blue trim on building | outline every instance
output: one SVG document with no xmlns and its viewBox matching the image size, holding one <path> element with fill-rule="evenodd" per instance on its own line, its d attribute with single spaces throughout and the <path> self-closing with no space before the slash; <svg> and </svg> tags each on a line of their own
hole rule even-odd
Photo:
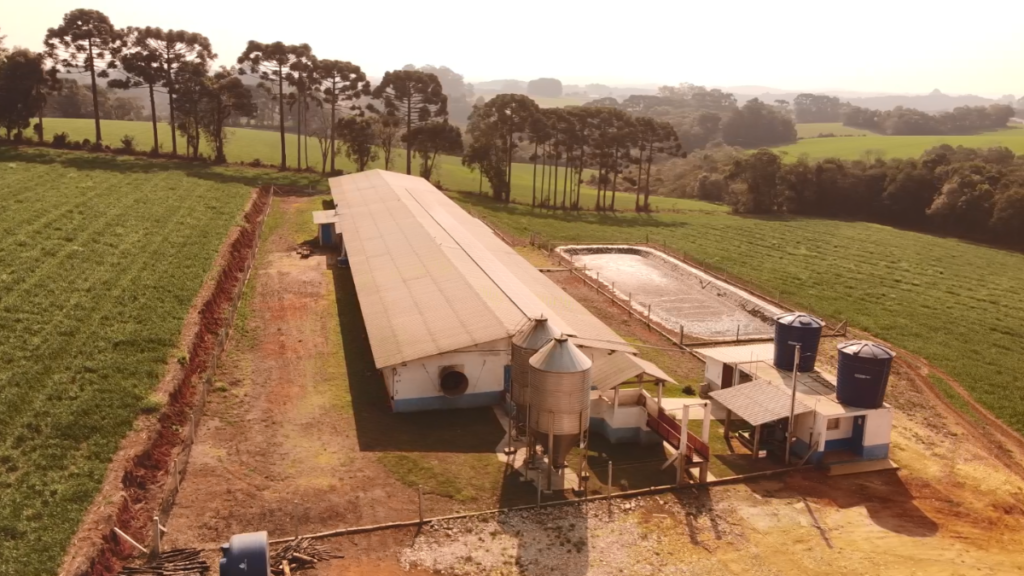
<svg viewBox="0 0 1024 576">
<path fill-rule="evenodd" d="M 609 440 L 612 444 L 627 443 L 637 443 L 643 445 L 661 444 L 662 440 L 654 431 L 640 427 L 624 427 L 618 428 L 612 427 L 608 421 L 603 418 L 597 417 L 591 417 L 589 426 L 591 431 L 600 434 Z"/>
<path fill-rule="evenodd" d="M 869 460 L 883 459 L 888 458 L 890 444 L 877 444 L 879 445 L 863 446 L 862 456 L 864 460 Z"/>
<path fill-rule="evenodd" d="M 319 224 L 320 231 L 319 229 L 320 242 L 323 247 L 334 246 L 334 224 Z"/>
<path fill-rule="evenodd" d="M 800 437 L 794 438 L 791 450 L 793 454 L 797 455 L 798 457 L 802 457 L 806 455 L 810 449 L 810 445 Z M 807 462 L 813 464 L 819 463 L 823 459 L 824 452 L 818 451 L 808 458 Z"/>
<path fill-rule="evenodd" d="M 851 437 L 830 440 L 826 440 L 824 448 L 825 451 L 836 450 L 848 450 L 856 453 L 860 447 L 860 443 L 856 439 L 851 436 Z"/>
<path fill-rule="evenodd" d="M 503 389 L 486 392 L 468 394 L 452 397 L 441 395 L 416 398 L 396 398 L 392 400 L 392 408 L 394 412 L 411 412 L 433 410 L 482 407 L 496 405 L 502 403 Z"/>
</svg>

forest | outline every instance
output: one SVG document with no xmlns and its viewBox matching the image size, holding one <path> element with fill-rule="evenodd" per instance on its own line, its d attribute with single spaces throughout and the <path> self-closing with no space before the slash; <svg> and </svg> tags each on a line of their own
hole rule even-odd
<svg viewBox="0 0 1024 576">
<path fill-rule="evenodd" d="M 854 160 L 827 159 L 815 162 L 801 158 L 794 162 L 786 162 L 772 150 L 762 149 L 752 153 L 727 148 L 705 151 L 666 163 L 655 172 L 654 187 L 657 193 L 726 203 L 738 214 L 798 214 L 840 219 L 867 221 L 1018 247 L 1024 246 L 1024 158 L 1003 147 L 979 149 L 943 145 L 927 151 L 919 158 Z"/>
</svg>

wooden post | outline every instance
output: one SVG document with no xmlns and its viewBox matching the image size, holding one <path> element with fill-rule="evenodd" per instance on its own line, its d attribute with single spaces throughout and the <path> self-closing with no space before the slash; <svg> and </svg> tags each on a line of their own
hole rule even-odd
<svg viewBox="0 0 1024 576">
<path fill-rule="evenodd" d="M 736 335 L 736 341 L 739 342 L 740 340 L 740 323 L 737 324 Z"/>
<path fill-rule="evenodd" d="M 758 424 L 755 428 L 753 442 L 753 458 L 756 459 L 759 457 L 759 450 L 761 430 L 762 426 Z"/>
<path fill-rule="evenodd" d="M 159 516 L 153 516 L 152 537 L 151 546 L 149 556 L 150 560 L 156 560 L 161 553 L 161 536 Z"/>
<path fill-rule="evenodd" d="M 613 406 L 613 418 L 616 413 L 619 405 L 620 391 L 620 386 L 616 386 L 614 389 Z"/>
<path fill-rule="evenodd" d="M 651 327 L 651 304 L 648 304 L 647 317 L 647 325 L 650 330 Z"/>
<path fill-rule="evenodd" d="M 796 391 L 801 347 L 799 343 L 795 347 L 795 354 L 793 370 L 790 415 L 787 430 L 785 453 L 785 464 L 790 465 L 790 454 L 793 438 L 795 414 Z"/>
<path fill-rule="evenodd" d="M 609 460 L 608 464 L 607 477 L 608 499 L 609 513 L 610 517 L 612 513 L 612 499 L 609 497 L 612 495 L 613 487 L 613 465 L 611 460 Z"/>
<path fill-rule="evenodd" d="M 179 482 L 178 461 L 176 457 L 173 461 L 173 470 L 175 489 L 176 493 L 180 489 Z"/>
<path fill-rule="evenodd" d="M 680 323 L 679 328 L 679 344 L 681 347 L 684 343 L 684 327 L 682 323 Z"/>
<path fill-rule="evenodd" d="M 731 418 L 731 410 L 727 409 L 726 414 L 725 420 L 723 426 L 723 436 L 728 443 L 729 437 L 729 430 Z"/>
<path fill-rule="evenodd" d="M 542 496 L 541 479 L 541 471 L 538 469 L 536 472 L 537 497 L 537 506 L 539 507 L 541 503 Z"/>
<path fill-rule="evenodd" d="M 419 516 L 419 520 L 421 524 L 424 520 L 424 514 L 423 495 L 423 491 L 422 486 L 418 486 L 418 494 Z"/>
<path fill-rule="evenodd" d="M 704 412 L 702 425 L 701 440 L 706 444 L 708 444 L 710 439 L 711 406 L 710 401 L 706 401 L 704 405 Z"/>
<path fill-rule="evenodd" d="M 663 387 L 664 383 L 661 381 L 657 382 L 658 389 L 657 404 L 659 414 L 659 417 L 662 409 L 663 391 Z"/>
</svg>

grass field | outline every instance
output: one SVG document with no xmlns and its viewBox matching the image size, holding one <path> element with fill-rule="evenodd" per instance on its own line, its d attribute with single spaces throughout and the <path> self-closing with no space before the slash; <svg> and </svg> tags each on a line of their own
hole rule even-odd
<svg viewBox="0 0 1024 576">
<path fill-rule="evenodd" d="M 564 241 L 643 241 L 662 242 L 746 279 L 770 294 L 781 293 L 784 302 L 833 319 L 848 319 L 852 325 L 920 355 L 955 377 L 978 401 L 1015 429 L 1024 433 L 1024 397 L 1020 374 L 1024 373 L 1024 354 L 1019 353 L 1024 336 L 1024 301 L 1017 297 L 1024 282 L 1024 255 L 873 224 L 805 218 L 752 218 L 712 212 L 687 212 L 649 216 L 584 214 L 570 217 L 531 212 L 528 208 L 501 205 L 466 195 L 457 199 L 478 216 L 523 238 L 536 231 L 548 239 Z"/>
<path fill-rule="evenodd" d="M 1019 154 L 1024 153 L 1024 127 L 1013 126 L 1007 129 L 966 136 L 889 136 L 873 134 L 861 137 L 807 138 L 792 144 L 775 148 L 776 152 L 784 154 L 790 161 L 805 155 L 812 159 L 835 157 L 847 159 L 859 159 L 868 154 L 885 158 L 916 158 L 928 149 L 943 144 L 958 146 L 987 148 L 997 146 L 1005 146 Z M 841 124 L 797 124 L 798 134 L 802 135 L 807 131 L 840 133 L 835 130 L 844 129 Z M 817 129 L 802 128 L 806 126 L 817 126 Z"/>
<path fill-rule="evenodd" d="M 226 151 L 229 162 L 249 162 L 257 158 L 266 163 L 279 161 L 279 133 L 271 131 L 244 129 L 231 129 Z M 460 157 L 442 156 L 438 158 L 434 180 L 440 180 L 445 189 L 461 191 L 479 191 L 481 184 L 479 174 L 462 166 Z M 103 120 L 102 124 L 105 140 L 115 146 L 124 134 L 135 135 L 137 148 L 149 149 L 152 139 L 152 127 L 148 122 L 114 121 Z M 94 128 L 91 119 L 45 119 L 47 139 L 55 133 L 66 132 L 75 140 L 92 137 Z M 533 166 L 525 164 L 514 164 L 512 174 L 513 202 L 530 204 L 533 190 Z M 650 202 L 658 210 L 697 209 L 719 210 L 724 208 L 701 202 L 655 197 Z M 165 151 L 170 151 L 170 127 L 165 123 L 159 125 L 161 145 Z M 293 178 L 325 188 L 318 174 L 294 175 Z M 581 197 L 585 207 L 593 206 L 596 199 L 593 189 L 584 187 Z M 287 152 L 290 165 L 294 166 L 296 141 L 295 134 L 289 134 Z M 404 151 L 398 151 L 392 170 L 404 171 L 405 163 Z M 319 171 L 320 165 L 312 156 L 318 144 L 311 138 L 310 145 L 310 163 Z M 342 156 L 338 156 L 338 167 L 348 172 L 355 167 Z M 628 196 L 623 204 L 616 203 L 620 209 L 632 210 L 633 202 Z M 489 193 L 490 189 L 485 178 L 482 184 L 485 193 Z M 370 166 L 374 168 L 383 168 L 383 163 L 379 161 Z M 268 171 L 266 178 L 270 178 L 273 173 Z M 418 170 L 415 161 L 412 170 Z M 560 183 L 562 174 L 559 170 Z"/>
<path fill-rule="evenodd" d="M 871 135 L 870 131 L 845 126 L 841 123 L 798 123 L 796 125 L 798 138 L 813 138 L 817 137 L 821 134 L 833 134 L 837 136 Z"/>
<path fill-rule="evenodd" d="M 245 174 L 178 163 L 146 161 L 109 156 L 0 149 L 0 339 L 0 574 L 54 574 L 82 515 L 94 497 L 113 454 L 141 411 L 160 407 L 149 398 L 176 346 L 182 322 L 229 229 L 236 224 L 249 194 Z"/>
</svg>

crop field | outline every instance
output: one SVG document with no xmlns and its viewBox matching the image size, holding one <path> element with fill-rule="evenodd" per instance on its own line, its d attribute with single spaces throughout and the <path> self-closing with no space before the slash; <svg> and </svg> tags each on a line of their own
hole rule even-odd
<svg viewBox="0 0 1024 576">
<path fill-rule="evenodd" d="M 889 136 L 874 134 L 858 137 L 806 138 L 795 143 L 775 148 L 776 152 L 783 154 L 791 161 L 805 155 L 813 159 L 834 157 L 848 159 L 860 159 L 867 155 L 886 158 L 916 158 L 928 149 L 943 144 L 958 146 L 987 148 L 997 146 L 1005 146 L 1019 154 L 1024 153 L 1024 128 L 1014 125 L 1008 128 L 974 135 L 940 136 Z M 808 131 L 841 133 L 836 131 L 845 128 L 840 124 L 797 124 L 798 132 L 801 136 Z M 806 126 L 817 126 L 817 129 L 802 128 Z"/>
<path fill-rule="evenodd" d="M 277 163 L 279 159 L 279 132 L 248 129 L 229 129 L 230 134 L 226 149 L 227 159 L 232 162 L 259 160 L 265 163 Z M 479 174 L 461 165 L 461 158 L 441 155 L 436 162 L 434 181 L 439 180 L 446 189 L 461 191 L 478 191 L 491 192 L 486 179 L 481 182 Z M 124 134 L 134 135 L 136 148 L 147 151 L 152 145 L 152 125 L 146 122 L 104 120 L 101 125 L 107 143 L 115 147 Z M 44 123 L 48 140 L 55 133 L 66 132 L 75 140 L 92 137 L 94 133 L 92 119 L 46 119 Z M 512 180 L 513 202 L 530 204 L 533 190 L 533 165 L 513 164 Z M 684 200 L 654 197 L 650 201 L 655 208 L 664 210 L 689 209 L 701 206 L 712 210 L 725 208 Z M 315 139 L 310 138 L 310 165 L 315 167 L 317 172 L 306 175 L 303 180 L 315 183 L 319 180 L 319 157 L 313 158 L 318 146 Z M 170 152 L 170 127 L 165 123 L 159 124 L 161 146 L 164 151 Z M 294 167 L 296 147 L 296 135 L 287 134 L 287 150 L 289 165 Z M 594 191 L 585 186 L 581 195 L 584 206 L 592 206 L 596 199 Z M 397 158 L 392 165 L 392 170 L 405 171 L 405 151 L 396 151 Z M 632 210 L 634 200 L 628 195 L 624 198 L 620 195 L 616 205 L 621 209 Z M 355 167 L 340 154 L 336 164 L 341 170 L 350 171 Z M 383 168 L 383 161 L 377 161 L 370 168 Z M 318 186 L 326 190 L 326 184 L 319 182 Z M 418 170 L 415 158 L 412 170 Z M 538 185 L 542 173 L 538 167 Z M 562 171 L 559 172 L 560 190 Z M 179 146 L 185 146 L 179 137 Z"/>
<path fill-rule="evenodd" d="M 0 148 L 0 463 L 0 574 L 54 574 L 80 519 L 101 484 L 110 459 L 139 414 L 161 408 L 151 395 L 176 347 L 182 323 L 229 229 L 236 224 L 250 192 L 242 174 L 185 164 L 41 150 L 20 151 Z"/>
<path fill-rule="evenodd" d="M 796 124 L 798 138 L 815 138 L 822 134 L 832 134 L 836 136 L 848 136 L 871 135 L 872 133 L 866 130 L 845 126 L 841 123 L 800 123 Z"/>
<path fill-rule="evenodd" d="M 456 199 L 474 214 L 521 238 L 535 231 L 551 241 L 622 242 L 650 240 L 674 248 L 742 278 L 771 295 L 781 294 L 783 302 L 835 320 L 849 319 L 850 324 L 923 357 L 958 380 L 983 405 L 1016 430 L 1024 433 L 1024 386 L 1019 375 L 1024 373 L 1024 354 L 1019 353 L 1024 334 L 1024 302 L 1018 296 L 1024 281 L 1024 255 L 873 224 L 805 218 L 757 218 L 699 211 L 641 216 L 633 214 L 605 215 L 590 213 L 570 216 L 538 214 L 519 206 L 500 206 L 485 199 L 465 196 Z"/>
</svg>

